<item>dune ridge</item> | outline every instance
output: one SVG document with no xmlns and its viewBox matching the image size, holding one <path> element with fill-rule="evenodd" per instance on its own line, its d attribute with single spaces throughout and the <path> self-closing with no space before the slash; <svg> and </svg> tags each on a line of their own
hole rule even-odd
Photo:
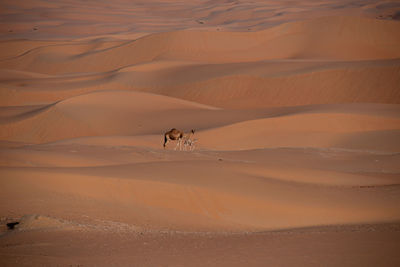
<svg viewBox="0 0 400 267">
<path fill-rule="evenodd" d="M 399 103 L 398 87 L 400 74 L 399 61 L 400 42 L 397 21 L 383 21 L 364 18 L 340 17 L 328 17 L 313 20 L 287 23 L 261 31 L 253 32 L 183 31 L 150 34 L 135 40 L 112 41 L 100 39 L 76 42 L 37 46 L 14 58 L 1 60 L 0 67 L 3 78 L 1 83 L 2 105 L 41 104 L 54 102 L 78 95 L 101 90 L 129 90 L 150 92 L 224 108 L 244 108 L 314 104 L 347 103 Z M 314 41 L 317 34 L 318 42 Z"/>
<path fill-rule="evenodd" d="M 8 111 L 11 115 L 2 117 L 2 140 L 13 141 L 26 141 L 34 143 L 52 142 L 64 139 L 86 136 L 128 135 L 159 134 L 170 125 L 174 123 L 183 125 L 185 129 L 196 126 L 205 146 L 211 148 L 222 148 L 221 145 L 228 140 L 226 149 L 234 144 L 247 148 L 263 147 L 265 136 L 276 137 L 294 132 L 296 135 L 305 137 L 307 146 L 316 141 L 310 136 L 328 134 L 324 139 L 340 134 L 365 133 L 373 131 L 380 132 L 399 130 L 398 109 L 393 106 L 393 112 L 386 115 L 365 114 L 364 106 L 359 106 L 360 110 L 341 112 L 346 106 L 334 106 L 330 109 L 318 111 L 319 106 L 303 107 L 316 113 L 297 113 L 296 109 L 278 110 L 259 110 L 255 112 L 248 111 L 235 119 L 226 119 L 229 112 L 212 107 L 158 95 L 138 92 L 113 90 L 85 94 L 67 99 L 57 103 L 28 110 L 16 115 L 12 114 L 18 107 L 3 107 L 3 115 Z M 214 116 L 215 126 L 206 128 L 206 121 L 202 116 Z M 249 139 L 256 147 L 245 145 L 246 135 L 252 136 L 253 132 L 257 134 Z M 292 145 L 300 140 L 287 138 Z M 250 120 L 253 116 L 258 116 L 259 120 Z M 36 129 L 30 132 L 29 137 L 25 134 L 30 129 Z M 174 117 L 181 117 L 180 124 Z M 377 105 L 375 109 L 386 106 Z M 275 140 L 269 143 L 277 145 Z M 260 136 L 255 143 L 255 136 Z M 221 128 L 211 129 L 219 126 L 225 126 Z M 238 149 L 235 145 L 230 149 Z M 297 144 L 305 145 L 302 141 Z M 47 126 L 50 121 L 52 127 Z M 233 122 L 240 122 L 229 126 Z M 391 106 L 385 108 L 389 111 Z M 369 106 L 374 109 L 374 104 Z M 202 127 L 199 120 L 203 121 Z M 212 121 L 208 120 L 208 126 Z M 209 142 L 215 140 L 214 144 Z"/>
<path fill-rule="evenodd" d="M 316 223 L 314 219 L 319 218 L 317 224 L 354 223 L 377 220 L 386 221 L 397 220 L 399 215 L 395 204 L 388 206 L 385 200 L 379 200 L 382 196 L 380 190 L 354 190 L 351 186 L 397 184 L 395 177 L 384 179 L 370 178 L 361 172 L 357 174 L 348 174 L 329 171 L 322 175 L 323 171 L 316 175 L 316 170 L 293 169 L 291 174 L 253 163 L 225 162 L 226 158 L 223 162 L 204 160 L 198 162 L 190 160 L 183 164 L 179 161 L 171 162 L 153 162 L 122 165 L 79 168 L 8 168 L 1 171 L 6 175 L 21 183 L 28 183 L 44 194 L 51 194 L 58 191 L 68 195 L 77 195 L 79 199 L 86 196 L 96 202 L 105 203 L 91 211 L 90 217 L 104 211 L 105 206 L 123 208 L 134 207 L 138 210 L 152 209 L 151 213 L 127 213 L 123 216 L 118 215 L 119 220 L 140 225 L 148 215 L 155 220 L 151 225 L 165 229 L 224 229 L 228 228 L 237 230 L 285 228 L 308 226 Z M 327 194 L 331 196 L 322 203 L 314 203 L 313 198 L 319 198 L 317 194 Z M 63 201 L 72 201 L 67 197 L 55 197 L 53 205 L 62 205 Z M 110 209 L 102 217 L 111 220 L 117 214 Z M 24 173 L 28 173 L 41 183 L 31 184 Z M 199 178 L 189 181 L 186 177 L 188 171 Z M 159 179 L 157 168 L 165 171 L 164 178 Z M 212 177 L 203 176 L 211 169 L 217 176 Z M 347 203 L 347 198 L 358 199 L 352 204 Z M 320 183 L 325 184 L 326 188 L 314 187 Z M 58 216 L 74 216 L 54 212 Z M 318 180 L 310 180 L 310 177 L 322 177 Z M 171 221 L 170 213 L 174 214 L 175 219 Z M 287 183 L 287 179 L 292 176 L 291 183 Z M 274 155 L 273 150 L 265 154 Z M 30 208 L 35 210 L 34 201 Z M 291 186 L 294 180 L 297 187 Z M 162 221 L 161 226 L 156 220 Z M 130 174 L 134 169 L 135 175 Z M 293 207 L 294 199 L 297 204 Z M 337 157 L 341 154 L 336 152 Z M 165 214 L 168 209 L 169 215 Z M 283 196 L 281 192 L 286 192 Z"/>
<path fill-rule="evenodd" d="M 36 73 L 55 74 L 79 72 L 104 72 L 127 66 L 160 59 L 177 59 L 189 61 L 212 62 L 246 62 L 259 60 L 286 59 L 294 58 L 299 59 L 352 60 L 383 59 L 391 59 L 400 57 L 399 48 L 400 44 L 398 22 L 373 20 L 362 18 L 340 17 L 330 17 L 302 22 L 292 22 L 257 32 L 227 32 L 183 31 L 159 33 L 148 35 L 135 40 L 98 50 L 88 50 L 82 45 L 66 45 L 38 47 L 15 58 L 1 60 L 0 65 L 3 69 L 5 65 L 11 69 L 29 71 L 34 68 Z M 314 42 L 314 35 L 318 35 L 318 43 Z M 106 64 L 96 64 L 99 62 L 106 62 Z"/>
</svg>

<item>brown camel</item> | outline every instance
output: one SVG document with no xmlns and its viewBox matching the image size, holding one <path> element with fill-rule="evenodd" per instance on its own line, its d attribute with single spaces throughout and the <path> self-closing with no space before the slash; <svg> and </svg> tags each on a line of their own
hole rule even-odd
<svg viewBox="0 0 400 267">
<path fill-rule="evenodd" d="M 181 143 L 184 138 L 186 140 L 191 138 L 191 137 L 195 132 L 196 131 L 192 129 L 190 133 L 186 134 L 183 132 L 174 128 L 164 134 L 164 142 L 163 147 L 165 148 L 167 143 L 171 140 L 176 140 L 177 142 L 175 149 L 179 146 L 181 150 Z"/>
</svg>

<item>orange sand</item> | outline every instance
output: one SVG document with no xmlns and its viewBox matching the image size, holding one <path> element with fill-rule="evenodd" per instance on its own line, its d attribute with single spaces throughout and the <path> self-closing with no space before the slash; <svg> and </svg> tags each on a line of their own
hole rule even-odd
<svg viewBox="0 0 400 267">
<path fill-rule="evenodd" d="M 244 262 L 251 262 L 253 266 L 292 266 L 297 264 L 309 266 L 397 266 L 400 262 L 398 255 L 400 208 L 400 29 L 398 1 L 185 1 L 74 1 L 1 1 L 0 32 L 0 263 L 5 266 L 75 264 L 93 265 L 188 266 L 243 266 Z M 195 128 L 196 147 L 194 151 L 174 151 L 175 142 L 162 147 L 163 133 L 174 127 L 187 132 Z M 5 223 L 22 220 L 15 230 L 6 230 Z M 100 243 L 122 248 L 119 252 L 98 247 Z M 340 251 L 335 260 L 329 259 L 330 251 Z M 200 261 L 193 256 L 198 248 L 204 259 Z M 80 248 L 81 244 L 87 244 L 98 251 Z M 216 255 L 225 255 L 225 260 L 216 260 Z M 244 255 L 235 257 L 242 246 Z M 267 258 L 262 247 L 272 252 Z M 114 251 L 106 258 L 103 251 Z M 178 262 L 172 255 L 178 250 Z M 131 248 L 137 252 L 130 259 Z"/>
</svg>

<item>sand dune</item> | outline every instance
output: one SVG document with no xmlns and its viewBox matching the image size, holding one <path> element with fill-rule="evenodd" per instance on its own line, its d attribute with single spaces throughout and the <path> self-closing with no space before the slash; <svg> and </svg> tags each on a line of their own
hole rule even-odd
<svg viewBox="0 0 400 267">
<path fill-rule="evenodd" d="M 2 173 L 11 179 L 9 183 L 3 184 L 9 193 L 1 197 L 6 199 L 15 193 L 20 183 L 36 187 L 34 191 L 22 191 L 33 200 L 29 205 L 16 202 L 15 206 L 21 213 L 30 210 L 37 212 L 40 199 L 52 199 L 51 206 L 70 205 L 69 211 L 58 212 L 51 208 L 51 216 L 81 220 L 74 214 L 84 206 L 96 204 L 85 213 L 91 218 L 101 218 L 105 220 L 116 220 L 125 223 L 142 226 L 145 220 L 150 228 L 198 230 L 227 229 L 268 229 L 307 226 L 315 224 L 354 223 L 379 220 L 384 221 L 397 220 L 399 215 L 396 202 L 389 203 L 382 198 L 384 191 L 380 190 L 378 185 L 397 184 L 398 179 L 394 177 L 370 177 L 364 170 L 371 167 L 368 162 L 355 173 L 306 169 L 305 165 L 285 171 L 283 166 L 238 161 L 230 160 L 221 152 L 218 157 L 224 159 L 220 162 L 215 156 L 198 161 L 194 160 L 142 163 L 84 168 L 3 168 Z M 306 152 L 312 160 L 318 157 L 319 151 L 279 151 L 267 150 L 262 154 L 266 157 L 280 157 L 295 160 Z M 351 152 L 328 151 L 324 154 L 343 160 L 343 156 L 349 156 L 361 164 Z M 371 155 L 373 159 L 381 160 L 388 155 Z M 377 189 L 358 189 L 363 186 L 378 186 Z M 330 187 L 316 187 L 315 184 L 330 185 Z M 133 208 L 139 212 L 122 212 Z M 396 185 L 391 189 L 397 193 Z M 186 179 L 189 172 L 192 179 Z M 352 203 L 347 202 L 349 198 L 353 199 Z M 331 160 L 325 159 L 325 164 Z M 328 198 L 321 197 L 328 194 Z M 72 208 L 79 202 L 79 206 Z M 379 172 L 378 165 L 375 170 Z M 392 156 L 395 161 L 397 156 Z M 160 172 L 165 174 L 160 177 Z"/>
<path fill-rule="evenodd" d="M 314 68 L 318 63 L 304 64 L 300 70 L 295 69 L 301 67 L 298 63 L 290 63 L 286 62 L 281 65 L 287 65 L 280 75 L 273 74 L 260 74 L 255 70 L 249 73 L 236 71 L 227 75 L 222 74 L 218 77 L 215 72 L 208 79 L 172 85 L 167 84 L 159 85 L 144 90 L 216 106 L 228 108 L 240 108 L 302 105 L 307 104 L 358 103 L 399 103 L 398 85 L 400 80 L 398 63 L 394 62 L 381 66 L 375 63 L 365 63 L 363 67 L 349 64 L 339 67 L 326 64 L 318 69 Z M 276 68 L 280 63 L 270 65 L 266 62 L 264 72 L 268 72 L 269 68 Z M 173 75 L 186 75 L 177 70 Z M 242 66 L 244 69 L 249 66 Z"/>
<path fill-rule="evenodd" d="M 279 109 L 270 109 L 251 111 L 220 110 L 212 107 L 158 95 L 127 91 L 103 91 L 79 96 L 46 106 L 2 107 L 2 140 L 38 143 L 51 142 L 71 138 L 90 136 L 159 134 L 161 140 L 164 129 L 169 129 L 169 125 L 176 125 L 188 131 L 194 128 L 202 131 L 197 134 L 202 140 L 201 145 L 208 148 L 226 150 L 263 148 L 271 146 L 275 147 L 310 146 L 314 147 L 341 146 L 341 140 L 349 140 L 354 135 L 361 135 L 380 131 L 383 135 L 391 130 L 394 138 L 384 139 L 393 146 L 391 151 L 398 149 L 396 139 L 400 123 L 398 109 L 394 106 L 387 105 L 384 109 L 386 113 L 381 114 L 383 105 L 360 106 L 350 112 L 348 106 L 334 106 L 325 109 L 320 106 Z M 368 108 L 380 113 L 364 114 Z M 380 139 L 379 134 L 374 138 Z M 25 134 L 30 129 L 29 135 Z"/>
<path fill-rule="evenodd" d="M 16 1 L 3 0 L 0 6 L 0 182 L 0 265 L 87 265 L 128 266 L 134 263 L 145 266 L 232 266 L 248 264 L 255 266 L 398 266 L 398 227 L 400 219 L 400 29 L 398 1 L 245 1 L 126 1 Z M 179 151 L 174 140 L 163 147 L 164 133 L 173 127 L 188 133 L 195 128 L 194 145 Z M 189 259 L 207 246 L 203 263 Z M 210 255 L 221 255 L 221 249 L 229 256 L 214 261 Z M 172 257 L 189 261 L 175 263 Z"/>
<path fill-rule="evenodd" d="M 191 113 L 191 110 L 201 109 L 208 110 L 213 110 L 214 108 L 195 103 L 154 95 L 134 92 L 100 92 L 79 96 L 57 103 L 24 112 L 16 115 L 12 114 L 14 110 L 23 108 L 13 107 L 3 108 L 3 114 L 11 113 L 11 115 L 3 117 L 2 134 L 1 139 L 11 141 L 46 142 L 81 136 L 102 135 L 120 135 L 137 134 L 150 131 L 159 130 L 167 127 L 167 122 L 162 122 L 164 119 L 181 112 Z M 157 118 L 160 112 L 166 114 L 158 119 L 161 125 L 157 125 L 151 118 Z M 28 129 L 30 129 L 29 136 L 25 135 Z M 142 117 L 145 113 L 146 117 Z M 52 127 L 49 127 L 49 122 Z"/>
<path fill-rule="evenodd" d="M 378 150 L 383 144 L 377 140 L 384 139 L 388 144 L 384 146 L 385 150 L 394 151 L 398 151 L 399 147 L 398 136 L 399 138 L 399 119 L 393 119 L 386 120 L 381 117 L 377 117 L 334 114 L 314 114 L 274 119 L 264 119 L 253 121 L 248 121 L 229 126 L 216 130 L 211 130 L 200 134 L 199 138 L 204 139 L 204 145 L 209 148 L 224 150 L 252 149 L 270 147 L 347 147 L 352 139 L 361 138 L 371 132 L 375 133 L 374 141 L 380 143 L 374 148 Z M 358 149 L 374 149 L 372 144 L 367 145 L 365 144 Z M 389 131 L 394 131 L 391 139 L 385 134 Z M 355 144 L 352 148 L 358 147 Z"/>
<path fill-rule="evenodd" d="M 137 113 L 148 118 L 154 110 L 171 113 L 174 109 L 199 112 L 196 116 L 204 116 L 203 110 L 216 113 L 212 117 L 219 117 L 221 126 L 199 131 L 195 136 L 200 140 L 197 153 L 173 151 L 171 145 L 164 151 L 161 146 L 162 135 L 88 137 L 66 140 L 62 133 L 67 131 L 44 126 L 42 130 L 46 130 L 61 141 L 45 145 L 29 146 L 2 151 L 9 154 L 3 164 L 2 174 L 12 180 L 2 183 L 8 194 L 15 194 L 21 184 L 35 185 L 35 192 L 23 191 L 33 199 L 50 198 L 55 191 L 66 195 L 52 200 L 54 206 L 72 202 L 70 195 L 91 201 L 81 201 L 78 209 L 86 209 L 95 202 L 98 209 L 91 209 L 87 216 L 111 221 L 117 217 L 119 222 L 153 229 L 214 230 L 258 230 L 299 227 L 325 224 L 373 222 L 377 220 L 388 222 L 398 219 L 397 204 L 380 199 L 386 188 L 396 191 L 398 182 L 399 114 L 396 105 L 364 105 L 308 106 L 293 108 L 265 110 L 261 119 L 243 121 L 226 126 L 227 122 L 217 109 L 188 102 L 140 93 L 110 91 L 83 95 L 60 103 L 58 109 L 72 117 L 74 111 L 80 114 L 80 123 L 99 129 L 114 122 L 125 126 L 127 119 L 118 113 L 128 114 Z M 48 215 L 57 218 L 69 218 L 80 223 L 80 218 L 74 215 L 77 211 L 72 210 L 67 214 L 54 211 Z M 38 214 L 41 207 L 35 207 L 34 200 L 31 205 L 17 205 L 20 213 L 31 211 Z M 327 193 L 330 197 L 315 204 L 313 200 Z M 52 124 L 59 128 L 57 124 L 66 125 L 66 121 L 58 118 Z M 112 127 L 117 133 L 126 132 L 128 128 Z M 127 207 L 135 207 L 136 213 L 122 212 Z M 96 107 L 101 107 L 111 118 L 105 118 Z M 153 126 L 144 124 L 143 131 L 151 131 Z M 358 199 L 353 205 L 348 205 L 348 198 Z M 149 105 L 146 99 L 158 104 L 148 109 Z M 82 130 L 82 126 L 74 124 L 67 126 Z M 246 116 L 262 116 L 262 113 L 250 113 Z M 299 147 L 296 149 L 276 149 L 280 147 Z M 365 137 L 372 134 L 376 135 L 366 142 Z M 221 150 L 244 151 L 240 153 L 225 152 Z M 134 98 L 138 101 L 137 105 L 131 105 Z M 97 227 L 103 227 L 94 221 L 90 220 Z M 102 135 L 111 135 L 105 129 Z M 355 144 L 350 140 L 362 139 Z M 111 207 L 105 214 L 105 206 Z M 5 194 L 4 200 L 12 196 Z M 364 192 L 361 188 L 371 188 Z M 49 122 L 47 117 L 42 123 Z M 46 141 L 39 138 L 36 142 Z"/>
<path fill-rule="evenodd" d="M 151 34 L 133 41 L 110 41 L 101 39 L 37 46 L 13 58 L 2 60 L 0 66 L 3 78 L 1 83 L 2 105 L 17 105 L 50 103 L 97 90 L 130 90 L 150 92 L 224 108 L 245 108 L 357 102 L 362 103 L 399 103 L 398 85 L 400 81 L 399 58 L 400 44 L 398 22 L 346 17 L 328 17 L 319 19 L 287 23 L 266 30 L 255 32 L 182 31 Z M 317 35 L 318 43 L 313 37 Z"/>
<path fill-rule="evenodd" d="M 87 45 L 65 44 L 40 47 L 29 51 L 15 58 L 7 59 L 0 62 L 0 67 L 19 70 L 32 71 L 49 74 L 57 74 L 79 72 L 104 72 L 132 65 L 160 59 L 168 59 L 217 63 L 224 62 L 249 62 L 259 60 L 286 59 L 365 60 L 370 59 L 395 58 L 399 57 L 400 32 L 398 22 L 380 21 L 362 18 L 336 17 L 329 17 L 303 22 L 292 22 L 259 32 L 222 32 L 200 31 L 181 31 L 152 34 L 138 39 L 102 49 L 87 51 Z M 314 42 L 317 35 L 318 42 Z"/>
<path fill-rule="evenodd" d="M 27 105 L 48 103 L 99 90 L 127 90 L 142 91 L 169 96 L 219 107 L 232 108 L 244 108 L 314 104 L 326 104 L 355 102 L 362 103 L 400 103 L 398 89 L 400 73 L 398 60 L 381 60 L 383 61 L 350 62 L 277 61 L 263 61 L 251 63 L 219 64 L 187 64 L 180 62 L 161 62 L 145 64 L 113 72 L 85 75 L 60 76 L 33 78 L 20 78 L 2 82 L 2 96 L 1 104 L 6 105 Z"/>
<path fill-rule="evenodd" d="M 196 0 L 179 4 L 174 1 L 134 1 L 120 0 L 114 1 L 112 5 L 99 1 L 83 3 L 78 0 L 57 2 L 37 1 L 28 0 L 16 5 L 14 1 L 4 0 L 2 4 L 2 15 L 6 18 L 0 25 L 2 38 L 56 39 L 74 38 L 78 37 L 111 35 L 117 37 L 134 32 L 159 32 L 191 28 L 203 30 L 249 31 L 260 30 L 289 21 L 297 21 L 312 18 L 343 15 L 376 18 L 384 20 L 397 19 L 398 5 L 397 1 L 371 1 L 355 2 L 351 0 L 323 2 L 316 2 L 312 0 L 300 1 L 204 1 Z M 89 26 L 91 30 L 86 30 Z"/>
</svg>

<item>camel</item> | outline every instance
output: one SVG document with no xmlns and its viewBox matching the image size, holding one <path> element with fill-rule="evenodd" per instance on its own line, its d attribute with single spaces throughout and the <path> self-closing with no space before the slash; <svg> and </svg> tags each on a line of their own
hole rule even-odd
<svg viewBox="0 0 400 267">
<path fill-rule="evenodd" d="M 175 149 L 176 150 L 179 145 L 179 149 L 181 150 L 182 142 L 183 140 L 186 144 L 187 142 L 187 140 L 191 140 L 191 136 L 195 133 L 195 130 L 192 129 L 190 133 L 187 134 L 181 131 L 174 128 L 164 134 L 164 142 L 163 147 L 165 148 L 167 143 L 171 140 L 176 140 L 177 142 Z"/>
</svg>

